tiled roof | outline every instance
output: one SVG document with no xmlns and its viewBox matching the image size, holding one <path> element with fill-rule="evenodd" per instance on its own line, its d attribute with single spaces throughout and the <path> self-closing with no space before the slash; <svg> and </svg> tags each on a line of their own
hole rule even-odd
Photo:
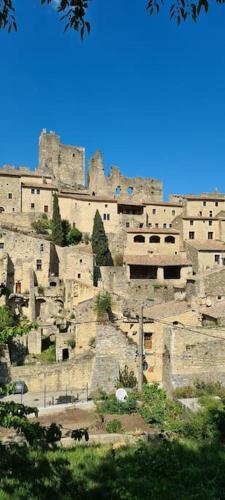
<svg viewBox="0 0 225 500">
<path fill-rule="evenodd" d="M 158 228 L 145 227 L 141 228 L 130 228 L 125 231 L 128 233 L 133 233 L 140 234 L 144 233 L 153 234 L 166 234 L 171 235 L 175 234 L 176 235 L 180 234 L 179 231 L 173 228 Z"/>
<path fill-rule="evenodd" d="M 27 188 L 34 188 L 45 189 L 54 190 L 58 190 L 58 188 L 54 185 L 45 183 L 41 184 L 30 182 L 23 182 L 22 185 L 22 187 Z"/>
<path fill-rule="evenodd" d="M 225 243 L 220 242 L 222 241 L 212 240 L 187 240 L 189 241 L 185 241 L 185 243 L 191 246 L 197 250 L 200 251 L 224 251 L 225 253 Z"/>
<path fill-rule="evenodd" d="M 190 306 L 184 301 L 171 301 L 164 303 L 156 304 L 150 307 L 144 307 L 143 314 L 144 317 L 150 318 L 156 320 L 174 316 L 185 313 L 186 312 L 190 310 Z"/>
<path fill-rule="evenodd" d="M 67 194 L 63 193 L 59 193 L 59 197 L 64 198 L 71 198 L 79 200 L 97 202 L 106 202 L 117 203 L 117 200 L 113 198 L 97 196 L 84 195 L 80 195 L 75 193 Z"/>
<path fill-rule="evenodd" d="M 225 315 L 225 301 L 221 301 L 210 307 L 205 307 L 201 309 L 201 313 L 205 315 L 210 316 L 214 318 L 224 317 Z"/>
<path fill-rule="evenodd" d="M 183 207 L 182 203 L 175 202 L 161 201 L 149 201 L 144 204 L 148 206 L 154 205 L 153 206 L 159 206 L 178 207 L 182 208 Z"/>
<path fill-rule="evenodd" d="M 191 266 L 191 262 L 185 257 L 184 257 L 177 255 L 151 255 L 153 256 L 145 255 L 126 255 L 125 257 L 124 255 L 124 260 L 128 265 L 161 266 Z"/>
</svg>

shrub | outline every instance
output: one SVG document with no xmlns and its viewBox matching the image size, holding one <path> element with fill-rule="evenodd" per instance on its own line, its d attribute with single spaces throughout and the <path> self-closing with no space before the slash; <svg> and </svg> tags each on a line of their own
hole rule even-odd
<svg viewBox="0 0 225 500">
<path fill-rule="evenodd" d="M 48 230 L 50 229 L 50 224 L 46 215 L 47 214 L 43 214 L 42 217 L 35 221 L 31 224 L 32 228 L 35 230 L 37 234 L 48 234 Z"/>
<path fill-rule="evenodd" d="M 102 318 L 106 313 L 109 314 L 111 313 L 111 296 L 109 292 L 105 292 L 103 293 L 98 293 L 95 300 L 95 310 L 97 314 L 98 319 L 101 320 Z"/>
<path fill-rule="evenodd" d="M 170 430 L 176 432 L 180 431 L 182 427 L 181 417 L 182 415 L 182 408 L 180 404 L 169 399 L 167 399 L 166 392 L 162 389 L 161 389 L 157 383 L 152 383 L 154 384 L 145 385 L 141 395 L 142 405 L 140 409 L 140 413 L 148 424 L 154 424 L 160 427 L 161 430 Z"/>
<path fill-rule="evenodd" d="M 105 428 L 108 433 L 122 433 L 124 431 L 123 427 L 121 423 L 118 419 L 114 419 L 106 423 Z"/>
<path fill-rule="evenodd" d="M 72 349 L 74 349 L 76 345 L 76 344 L 75 340 L 71 338 L 71 339 L 68 340 L 68 346 Z"/>
<path fill-rule="evenodd" d="M 116 384 L 116 387 L 120 387 L 135 388 L 137 385 L 137 379 L 134 374 L 134 371 L 129 371 L 129 370 L 127 365 L 125 365 L 124 369 L 119 370 L 119 376 L 118 380 Z"/>
<path fill-rule="evenodd" d="M 80 242 L 82 238 L 82 234 L 78 228 L 72 228 L 68 233 L 66 238 L 67 244 L 72 245 L 76 245 Z"/>
<path fill-rule="evenodd" d="M 133 392 L 129 392 L 128 395 L 127 399 L 123 402 L 119 402 L 114 394 L 108 396 L 104 401 L 97 403 L 97 412 L 101 414 L 129 414 L 136 413 L 137 411 L 137 394 Z"/>
<path fill-rule="evenodd" d="M 208 382 L 207 383 L 203 381 L 199 380 L 195 380 L 193 386 L 187 386 L 176 388 L 173 393 L 174 397 L 178 398 L 199 397 L 206 395 L 212 395 L 220 397 L 225 400 L 225 389 L 220 382 L 216 381 Z"/>
</svg>

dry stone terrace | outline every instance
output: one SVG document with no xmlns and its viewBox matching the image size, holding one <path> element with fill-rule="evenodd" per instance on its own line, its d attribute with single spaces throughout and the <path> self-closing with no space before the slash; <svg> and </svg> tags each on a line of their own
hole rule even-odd
<svg viewBox="0 0 225 500">
<path fill-rule="evenodd" d="M 0 169 L 0 281 L 8 287 L 11 295 L 0 297 L 1 305 L 8 305 L 16 314 L 38 322 L 38 328 L 16 342 L 10 353 L 6 348 L 2 354 L 0 369 L 1 382 L 23 377 L 31 391 L 41 392 L 46 384 L 53 390 L 59 391 L 69 384 L 75 387 L 88 385 L 94 392 L 100 387 L 112 390 L 120 369 L 126 365 L 138 375 L 138 343 L 139 337 L 138 320 L 140 306 L 144 306 L 143 336 L 145 363 L 144 373 L 146 380 L 162 382 L 168 390 L 197 376 L 212 377 L 212 363 L 221 344 L 216 339 L 216 332 L 224 323 L 225 277 L 225 194 L 216 192 L 197 195 L 171 195 L 170 201 L 164 201 L 162 182 L 155 178 L 125 177 L 114 165 L 106 176 L 102 153 L 98 150 L 89 161 L 87 177 L 85 171 L 85 147 L 76 145 L 72 146 L 63 145 L 58 134 L 43 129 L 39 139 L 39 159 L 36 171 L 25 167 L 17 168 L 7 165 Z M 61 218 L 82 232 L 82 240 L 79 244 L 62 247 L 52 242 L 50 228 L 45 235 L 35 231 L 33 223 L 43 217 L 49 222 L 53 212 L 53 196 L 57 194 Z M 97 267 L 90 240 L 96 211 L 100 213 L 114 265 Z M 96 311 L 96 296 L 107 292 L 111 295 L 111 314 L 100 321 Z M 216 377 L 224 383 L 224 370 L 218 361 L 216 365 Z M 53 363 L 46 362 L 46 354 L 55 348 L 55 358 Z M 214 334 L 209 343 L 204 336 L 207 328 L 213 329 Z M 176 362 L 177 356 L 185 362 Z"/>
</svg>

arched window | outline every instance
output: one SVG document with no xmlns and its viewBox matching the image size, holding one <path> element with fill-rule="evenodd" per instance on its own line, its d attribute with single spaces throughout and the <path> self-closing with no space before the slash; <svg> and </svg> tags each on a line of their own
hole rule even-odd
<svg viewBox="0 0 225 500">
<path fill-rule="evenodd" d="M 133 187 L 131 186 L 130 185 L 127 189 L 127 194 L 130 196 L 134 195 L 133 194 Z"/>
<path fill-rule="evenodd" d="M 160 237 L 157 235 L 152 235 L 151 237 L 150 235 L 149 242 L 152 243 L 160 243 Z"/>
<path fill-rule="evenodd" d="M 136 242 L 141 243 L 145 243 L 145 237 L 142 235 L 136 235 L 135 237 L 134 235 L 134 240 L 133 240 L 136 244 Z"/>
<path fill-rule="evenodd" d="M 115 194 L 116 196 L 120 196 L 121 192 L 121 187 L 119 186 L 117 186 L 115 190 Z"/>
<path fill-rule="evenodd" d="M 0 207 L 0 213 L 5 211 L 4 207 Z"/>
<path fill-rule="evenodd" d="M 170 243 L 174 244 L 175 242 L 175 237 L 171 236 L 166 236 L 165 239 L 165 243 Z"/>
</svg>

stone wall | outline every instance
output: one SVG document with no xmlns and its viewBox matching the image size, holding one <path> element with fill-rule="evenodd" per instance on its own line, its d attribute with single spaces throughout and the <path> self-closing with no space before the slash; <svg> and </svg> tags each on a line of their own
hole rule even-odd
<svg viewBox="0 0 225 500">
<path fill-rule="evenodd" d="M 141 177 L 131 178 L 123 176 L 118 167 L 111 167 L 110 175 L 105 177 L 104 168 L 101 152 L 97 151 L 89 163 L 88 178 L 88 187 L 91 193 L 97 195 L 112 196 L 116 195 L 118 198 L 124 198 L 126 199 L 130 197 L 133 200 L 141 202 L 150 200 L 161 201 L 162 197 L 162 183 L 158 180 L 150 178 L 139 178 Z"/>
<path fill-rule="evenodd" d="M 173 388 L 188 385 L 192 385 L 196 379 L 206 381 L 219 381 L 225 386 L 225 333 L 223 329 L 216 329 L 195 327 L 191 329 L 180 328 L 173 326 L 164 329 L 164 365 L 163 384 L 167 390 L 171 391 Z"/>
<path fill-rule="evenodd" d="M 56 363 L 51 365 L 34 365 L 26 366 L 10 367 L 10 374 L 11 380 L 23 380 L 26 384 L 30 392 L 43 392 L 46 387 L 46 391 L 59 391 L 67 389 L 72 390 L 80 389 L 89 383 L 92 377 L 92 372 L 94 360 L 94 355 L 90 352 L 77 355 L 75 358 L 68 361 Z"/>
<path fill-rule="evenodd" d="M 5 228 L 11 230 L 24 230 L 31 231 L 32 229 L 31 224 L 37 219 L 40 214 L 34 213 L 24 213 L 20 212 L 14 213 L 7 213 L 4 212 L 0 213 L 0 227 Z"/>
<path fill-rule="evenodd" d="M 91 387 L 92 392 L 94 392 L 101 388 L 102 388 L 108 392 L 115 390 L 115 384 L 119 374 L 119 370 L 124 368 L 126 364 L 130 370 L 134 370 L 136 377 L 137 375 L 137 345 L 127 338 L 127 336 L 118 328 L 111 324 L 106 324 L 104 325 L 99 325 L 97 330 L 96 343 L 96 358 Z"/>
<path fill-rule="evenodd" d="M 39 139 L 39 167 L 37 173 L 45 175 L 50 175 L 60 183 L 71 186 L 82 185 L 84 184 L 84 168 L 85 148 L 80 147 L 60 145 L 60 137 L 53 132 L 47 133 L 45 129 L 43 129 Z"/>
</svg>

